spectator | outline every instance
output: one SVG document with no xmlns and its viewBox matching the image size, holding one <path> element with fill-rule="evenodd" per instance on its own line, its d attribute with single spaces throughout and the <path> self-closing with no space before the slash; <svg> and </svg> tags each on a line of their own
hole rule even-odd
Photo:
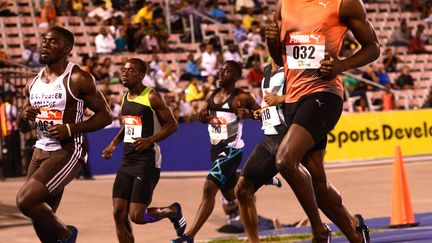
<svg viewBox="0 0 432 243">
<path fill-rule="evenodd" d="M 430 89 L 429 94 L 425 102 L 422 107 L 423 108 L 432 108 L 432 89 Z"/>
<path fill-rule="evenodd" d="M 44 0 L 44 5 L 42 9 L 41 8 L 39 23 L 39 28 L 46 30 L 51 27 L 55 25 L 56 17 L 57 17 L 55 8 L 51 0 L 46 0 L 45 2 Z"/>
<path fill-rule="evenodd" d="M 81 17 L 85 16 L 85 13 L 83 0 L 70 0 L 69 3 L 69 10 L 73 16 L 81 16 Z"/>
<path fill-rule="evenodd" d="M 378 83 L 383 86 L 387 84 L 390 84 L 391 82 L 390 78 L 384 69 L 384 66 L 382 65 L 378 65 L 378 68 L 376 72 L 376 76 L 378 77 Z"/>
<path fill-rule="evenodd" d="M 101 54 L 108 54 L 113 53 L 116 48 L 115 40 L 114 39 L 110 33 L 109 34 L 107 30 L 105 27 L 101 27 L 100 30 L 100 32 L 95 38 L 96 53 Z"/>
<path fill-rule="evenodd" d="M 253 9 L 249 9 L 246 15 L 243 16 L 242 26 L 246 31 L 250 31 L 252 26 L 252 23 L 256 21 L 254 17 L 253 18 L 254 11 Z"/>
<path fill-rule="evenodd" d="M 369 108 L 366 100 L 362 98 L 359 101 L 357 106 L 355 106 L 355 110 L 358 112 L 364 112 L 369 111 Z"/>
<path fill-rule="evenodd" d="M 105 21 L 110 19 L 113 15 L 111 11 L 109 11 L 104 0 L 97 0 L 94 4 L 96 8 L 89 12 L 87 16 L 95 19 L 98 21 L 102 20 Z"/>
<path fill-rule="evenodd" d="M 93 59 L 88 56 L 89 55 L 84 55 L 82 58 L 82 64 L 81 69 L 84 71 L 91 73 L 92 68 L 93 70 L 94 64 Z"/>
<path fill-rule="evenodd" d="M 150 69 L 149 71 L 151 76 L 154 76 L 159 70 L 159 65 L 160 59 L 158 55 L 159 54 L 153 53 L 152 55 L 152 59 L 149 63 L 149 69 Z"/>
<path fill-rule="evenodd" d="M 8 4 L 9 6 L 8 1 L 0 1 L 0 17 L 7 17 L 16 16 L 17 14 L 12 12 L 12 11 L 9 10 L 8 6 Z"/>
<path fill-rule="evenodd" d="M 414 87 L 414 80 L 410 73 L 410 69 L 409 66 L 405 65 L 402 69 L 402 71 L 401 75 L 397 78 L 396 83 L 395 81 L 397 87 L 400 89 L 413 89 Z"/>
<path fill-rule="evenodd" d="M 363 73 L 362 78 L 366 79 L 373 82 L 377 84 L 379 83 L 379 79 L 376 72 L 375 66 L 372 64 L 371 64 L 367 66 L 366 71 L 367 72 Z M 372 90 L 376 89 L 375 86 L 368 84 L 367 86 L 368 90 Z"/>
<path fill-rule="evenodd" d="M 237 43 L 241 43 L 247 40 L 247 37 L 248 33 L 242 26 L 242 22 L 239 20 L 235 20 L 234 23 L 235 27 L 233 35 L 235 40 Z"/>
<path fill-rule="evenodd" d="M 165 53 L 170 51 L 170 49 L 168 43 L 169 34 L 168 32 L 168 28 L 165 21 L 163 17 L 157 17 L 159 18 L 155 18 L 153 22 L 152 29 L 154 32 L 154 36 L 156 39 L 160 50 Z"/>
<path fill-rule="evenodd" d="M 182 123 L 189 122 L 191 121 L 192 115 L 192 106 L 191 102 L 186 101 L 185 98 L 186 97 L 184 93 L 180 93 L 179 96 L 178 108 L 179 110 L 179 116 L 178 121 Z"/>
<path fill-rule="evenodd" d="M 425 53 L 429 53 L 428 49 L 427 51 L 425 47 L 425 46 L 427 43 L 428 38 L 424 34 L 425 26 L 421 25 L 420 24 L 417 28 L 417 30 L 414 37 L 410 39 L 410 42 L 408 48 L 408 52 L 411 53 L 418 54 Z"/>
<path fill-rule="evenodd" d="M 186 75 L 190 75 L 189 78 L 191 79 L 193 77 L 201 78 L 201 73 L 199 69 L 198 64 L 194 59 L 194 57 L 192 53 L 188 54 L 188 59 L 186 63 L 185 69 L 185 73 Z M 183 80 L 188 80 L 188 78 L 187 78 Z"/>
<path fill-rule="evenodd" d="M 248 54 L 251 55 L 254 49 L 261 47 L 263 43 L 262 38 L 260 32 L 261 31 L 258 22 L 253 22 L 251 29 L 251 31 L 248 35 L 247 37 L 248 49 Z"/>
<path fill-rule="evenodd" d="M 155 77 L 157 84 L 157 91 L 162 92 L 169 92 L 175 90 L 177 86 L 177 77 L 171 70 L 168 65 L 164 61 L 160 61 L 159 64 L 159 69 L 155 76 Z"/>
<path fill-rule="evenodd" d="M 228 46 L 228 47 L 227 51 L 224 52 L 223 57 L 224 61 L 233 60 L 237 62 L 241 62 L 242 61 L 240 53 L 238 51 L 237 47 L 234 43 L 230 43 Z"/>
<path fill-rule="evenodd" d="M 146 1 L 141 9 L 137 12 L 133 18 L 133 22 L 134 24 L 138 24 L 142 22 L 142 20 L 144 20 L 148 22 L 151 22 L 153 19 L 153 15 L 152 2 L 150 1 Z"/>
<path fill-rule="evenodd" d="M 409 44 L 411 35 L 410 30 L 407 24 L 406 19 L 404 19 L 401 21 L 401 25 L 399 29 L 394 30 L 390 38 L 389 42 L 390 44 L 388 45 L 399 46 L 408 46 Z"/>
<path fill-rule="evenodd" d="M 261 67 L 260 62 L 255 61 L 254 63 L 253 61 L 253 66 L 250 70 L 247 76 L 248 83 L 253 87 L 260 87 L 262 79 L 263 79 L 264 75 L 263 71 Z"/>
<path fill-rule="evenodd" d="M 28 66 L 31 67 L 38 67 L 42 65 L 39 62 L 40 54 L 38 50 L 37 52 L 36 45 L 32 44 L 28 41 L 25 41 L 24 44 L 24 48 L 22 54 L 23 63 Z"/>
<path fill-rule="evenodd" d="M 193 77 L 189 84 L 188 85 L 185 91 L 185 100 L 188 102 L 190 102 L 204 99 L 205 98 L 205 94 L 200 86 L 199 81 L 197 78 Z"/>
<path fill-rule="evenodd" d="M 385 86 L 384 92 L 382 96 L 382 109 L 383 111 L 394 110 L 396 106 L 395 103 L 395 97 L 392 91 L 391 90 L 391 84 L 389 83 L 388 82 Z"/>
<path fill-rule="evenodd" d="M 218 71 L 218 61 L 216 53 L 213 50 L 213 45 L 211 44 L 206 44 L 206 49 L 204 53 L 202 53 L 201 62 L 201 75 L 204 81 L 206 80 L 209 75 L 211 75 L 216 76 Z"/>
<path fill-rule="evenodd" d="M 393 54 L 393 52 L 391 48 L 388 48 L 387 50 L 386 48 L 384 60 L 383 62 L 385 71 L 389 73 L 392 72 L 396 72 L 397 70 L 397 64 L 402 61 L 400 59 L 396 54 Z"/>
<path fill-rule="evenodd" d="M 218 22 L 225 23 L 227 22 L 226 14 L 224 10 L 219 7 L 219 5 L 218 1 L 214 1 L 210 9 L 209 14 L 212 17 L 218 21 Z"/>
<path fill-rule="evenodd" d="M 118 36 L 115 38 L 116 52 L 123 52 L 127 50 L 127 35 L 126 28 L 123 26 L 121 26 L 119 30 L 119 36 Z"/>
<path fill-rule="evenodd" d="M 109 95 L 105 96 L 106 101 L 112 112 L 113 120 L 111 124 L 105 127 L 106 128 L 117 128 L 121 126 L 120 121 L 120 116 L 121 108 L 120 104 L 117 103 L 119 102 L 116 102 L 113 95 Z"/>
<path fill-rule="evenodd" d="M 250 10 L 254 10 L 256 6 L 253 0 L 236 0 L 235 7 L 235 11 L 239 13 L 245 13 L 249 11 Z"/>
</svg>

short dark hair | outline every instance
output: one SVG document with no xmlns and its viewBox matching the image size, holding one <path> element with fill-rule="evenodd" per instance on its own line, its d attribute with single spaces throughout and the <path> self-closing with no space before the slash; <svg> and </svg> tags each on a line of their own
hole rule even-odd
<svg viewBox="0 0 432 243">
<path fill-rule="evenodd" d="M 53 31 L 59 33 L 64 36 L 68 43 L 66 43 L 72 47 L 73 47 L 74 43 L 74 37 L 72 33 L 68 30 L 62 27 L 58 26 L 55 26 L 51 28 L 50 27 L 49 31 Z"/>
<path fill-rule="evenodd" d="M 138 58 L 130 58 L 132 59 L 128 59 L 127 62 L 132 63 L 137 66 L 138 70 L 139 72 L 140 70 L 140 72 L 145 74 L 147 70 L 147 66 L 146 62 L 145 62 L 142 60 Z"/>
<path fill-rule="evenodd" d="M 227 64 L 233 67 L 235 72 L 236 72 L 238 78 L 241 78 L 242 74 L 242 65 L 238 62 L 231 60 L 229 60 L 224 63 Z"/>
</svg>

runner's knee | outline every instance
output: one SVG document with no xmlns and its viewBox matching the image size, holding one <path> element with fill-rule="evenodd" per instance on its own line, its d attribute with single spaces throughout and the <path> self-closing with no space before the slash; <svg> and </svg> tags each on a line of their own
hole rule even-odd
<svg viewBox="0 0 432 243">
<path fill-rule="evenodd" d="M 285 158 L 281 158 L 276 161 L 276 167 L 279 172 L 283 172 L 290 173 L 294 172 L 298 170 L 298 163 L 295 162 Z"/>
<path fill-rule="evenodd" d="M 236 198 L 240 201 L 245 201 L 249 199 L 253 199 L 254 191 L 254 189 L 252 183 L 249 183 L 244 180 L 240 180 L 236 187 L 235 188 L 235 192 Z"/>
<path fill-rule="evenodd" d="M 123 207 L 115 206 L 114 207 L 113 214 L 116 224 L 124 224 L 126 222 L 128 215 L 127 209 Z"/>
</svg>

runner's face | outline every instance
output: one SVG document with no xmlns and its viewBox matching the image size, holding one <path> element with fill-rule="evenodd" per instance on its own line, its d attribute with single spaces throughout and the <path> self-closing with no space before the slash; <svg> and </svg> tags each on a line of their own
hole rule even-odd
<svg viewBox="0 0 432 243">
<path fill-rule="evenodd" d="M 121 81 L 124 86 L 130 89 L 131 88 L 135 86 L 138 82 L 141 82 L 141 76 L 137 68 L 132 63 L 128 62 L 127 61 L 121 70 L 122 75 L 121 77 Z"/>
<path fill-rule="evenodd" d="M 41 64 L 47 64 L 47 65 L 56 63 L 58 61 L 63 58 L 67 55 L 67 52 L 65 52 L 66 45 L 65 39 L 59 34 L 54 31 L 50 31 L 41 39 L 41 43 L 40 60 L 39 60 Z"/>
<path fill-rule="evenodd" d="M 233 83 L 237 81 L 237 75 L 236 75 L 234 70 L 235 70 L 230 64 L 226 63 L 221 67 L 219 74 L 219 84 L 220 86 L 225 88 L 229 86 Z"/>
</svg>

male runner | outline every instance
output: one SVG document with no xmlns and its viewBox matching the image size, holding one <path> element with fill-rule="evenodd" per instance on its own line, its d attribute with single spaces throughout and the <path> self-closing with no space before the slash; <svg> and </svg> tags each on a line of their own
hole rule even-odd
<svg viewBox="0 0 432 243">
<path fill-rule="evenodd" d="M 153 88 L 144 86 L 142 81 L 146 73 L 146 63 L 140 59 L 132 58 L 127 61 L 121 70 L 122 74 L 122 84 L 130 90 L 123 96 L 121 106 L 122 128 L 103 152 L 103 157 L 109 159 L 118 144 L 123 140 L 124 144 L 123 158 L 113 186 L 113 196 L 114 216 L 116 227 L 116 231 L 119 242 L 135 242 L 130 221 L 139 224 L 152 223 L 168 217 L 173 224 L 178 236 L 182 236 L 186 227 L 186 222 L 182 215 L 180 204 L 174 203 L 168 207 L 156 208 L 149 208 L 154 190 L 160 178 L 161 156 L 159 142 L 177 130 L 177 122 L 164 100 Z"/>
<path fill-rule="evenodd" d="M 315 0 L 306 1 L 296 0 L 279 0 L 274 16 L 273 23 L 269 24 L 266 34 L 267 42 L 271 55 L 278 65 L 284 65 L 286 82 L 285 117 L 289 129 L 278 150 L 276 167 L 290 185 L 310 220 L 314 237 L 313 242 L 326 242 L 330 240 L 331 232 L 329 228 L 321 222 L 318 207 L 336 224 L 351 242 L 369 242 L 368 231 L 360 215 L 352 216 L 345 207 L 339 193 L 326 179 L 323 162 L 328 132 L 335 126 L 342 112 L 343 98 L 343 87 L 341 73 L 346 70 L 362 66 L 371 62 L 379 56 L 379 45 L 376 34 L 371 24 L 367 19 L 364 7 L 360 0 L 331 0 L 327 1 Z M 350 29 L 362 48 L 352 56 L 343 60 L 338 59 L 337 55 L 340 50 L 345 32 Z M 281 19 L 281 29 L 277 26 Z"/>
<path fill-rule="evenodd" d="M 211 214 L 214 208 L 216 194 L 219 189 L 226 199 L 230 201 L 235 200 L 234 187 L 237 181 L 236 170 L 240 163 L 242 158 L 242 149 L 244 146 L 244 142 L 241 137 L 242 133 L 242 123 L 241 118 L 251 116 L 250 110 L 257 110 L 259 107 L 251 95 L 239 89 L 235 88 L 235 82 L 241 78 L 242 68 L 240 64 L 234 61 L 226 61 L 219 70 L 219 88 L 209 93 L 208 98 L 199 113 L 199 119 L 204 123 L 208 123 L 208 130 L 210 135 L 212 167 L 205 181 L 203 192 L 203 197 L 193 224 L 186 234 L 171 242 L 192 242 L 197 233 Z"/>
<path fill-rule="evenodd" d="M 60 202 L 64 188 L 78 173 L 87 153 L 83 133 L 98 130 L 111 123 L 112 119 L 111 112 L 102 94 L 96 87 L 94 79 L 90 74 L 82 70 L 76 65 L 67 60 L 74 43 L 74 38 L 71 32 L 61 27 L 52 27 L 42 39 L 40 62 L 46 66 L 26 88 L 26 94 L 27 100 L 23 107 L 18 120 L 19 129 L 23 132 L 27 132 L 35 127 L 38 135 L 32 159 L 29 166 L 27 180 L 18 192 L 16 201 L 18 207 L 24 215 L 32 219 L 33 225 L 39 238 L 43 243 L 58 242 L 76 242 L 77 230 L 74 226 L 66 226 L 55 214 Z M 87 107 L 95 113 L 87 120 L 83 122 L 83 112 Z"/>
<path fill-rule="evenodd" d="M 283 67 L 279 67 L 273 62 L 265 67 L 265 76 L 261 84 L 263 95 L 262 108 L 254 112 L 255 118 L 261 117 L 265 136 L 263 140 L 256 146 L 250 155 L 243 168 L 242 173 L 236 186 L 235 191 L 239 204 L 241 219 L 246 232 L 251 243 L 259 242 L 258 229 L 258 217 L 254 199 L 255 192 L 270 179 L 272 179 L 278 172 L 275 165 L 276 161 L 276 155 L 279 145 L 283 138 L 287 130 L 284 120 L 283 114 L 284 92 L 284 84 L 285 80 Z"/>
</svg>

